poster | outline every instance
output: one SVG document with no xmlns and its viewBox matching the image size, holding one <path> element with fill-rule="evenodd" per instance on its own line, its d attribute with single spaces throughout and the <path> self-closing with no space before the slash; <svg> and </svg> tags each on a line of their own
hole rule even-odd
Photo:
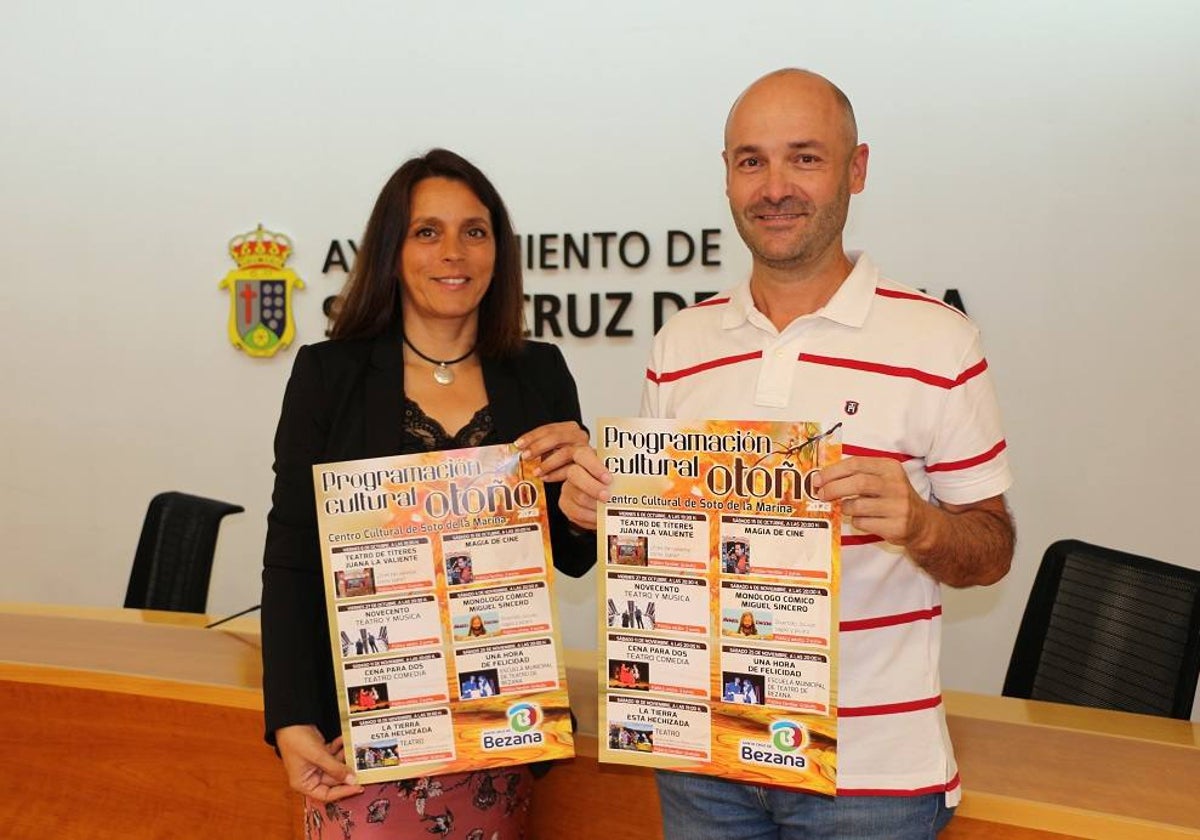
<svg viewBox="0 0 1200 840">
<path fill-rule="evenodd" d="M 838 595 L 840 582 L 840 507 L 814 499 L 810 490 L 814 471 L 841 458 L 839 424 L 827 429 L 814 422 L 758 422 L 608 419 L 598 422 L 599 455 L 614 478 L 609 501 L 601 507 L 598 526 L 600 628 L 600 760 L 713 775 L 760 784 L 780 785 L 832 795 L 836 792 Z"/>
<path fill-rule="evenodd" d="M 555 602 L 551 545 L 543 484 L 526 472 L 515 447 L 505 445 L 318 465 L 313 468 L 329 621 L 347 762 L 362 784 L 571 757 L 574 753 Z"/>
</svg>

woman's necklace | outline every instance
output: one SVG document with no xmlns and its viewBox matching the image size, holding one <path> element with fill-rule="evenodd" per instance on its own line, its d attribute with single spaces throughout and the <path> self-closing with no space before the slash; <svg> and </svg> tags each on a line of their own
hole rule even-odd
<svg viewBox="0 0 1200 840">
<path fill-rule="evenodd" d="M 414 346 L 405 334 L 402 338 L 405 344 L 420 358 L 434 365 L 432 373 L 434 379 L 439 385 L 447 386 L 453 383 L 455 378 L 450 366 L 465 360 L 473 354 L 475 350 L 474 346 L 461 356 L 457 358 L 448 360 L 439 360 L 429 357 Z"/>
</svg>

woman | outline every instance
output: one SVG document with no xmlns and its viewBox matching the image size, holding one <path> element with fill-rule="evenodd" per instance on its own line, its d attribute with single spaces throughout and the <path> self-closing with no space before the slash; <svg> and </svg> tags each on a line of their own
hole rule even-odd
<svg viewBox="0 0 1200 840">
<path fill-rule="evenodd" d="M 629 665 L 622 663 L 619 677 L 619 681 L 622 687 L 627 688 L 632 688 L 636 683 L 636 679 L 634 669 Z"/>
<path fill-rule="evenodd" d="M 388 181 L 376 202 L 333 324 L 330 341 L 299 349 L 287 389 L 275 442 L 275 486 L 264 560 L 262 618 L 266 738 L 279 749 L 291 786 L 307 796 L 306 826 L 310 837 L 427 837 L 438 815 L 454 815 L 435 824 L 442 837 L 522 838 L 533 776 L 527 766 L 360 788 L 343 762 L 311 477 L 312 464 L 515 441 L 523 457 L 542 459 L 535 471 L 546 483 L 555 567 L 570 576 L 583 575 L 595 561 L 594 536 L 571 532 L 557 505 L 560 486 L 575 447 L 586 443 L 575 385 L 558 348 L 522 339 L 522 288 L 519 256 L 509 216 L 495 188 L 476 167 L 452 152 L 437 149 L 403 164 Z"/>
</svg>

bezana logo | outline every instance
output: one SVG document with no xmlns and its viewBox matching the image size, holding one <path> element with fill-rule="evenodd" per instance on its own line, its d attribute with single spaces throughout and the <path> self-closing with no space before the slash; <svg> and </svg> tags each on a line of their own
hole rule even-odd
<svg viewBox="0 0 1200 840">
<path fill-rule="evenodd" d="M 512 705 L 507 709 L 508 729 L 498 729 L 484 730 L 481 734 L 481 745 L 483 750 L 488 751 L 502 750 L 534 745 L 541 745 L 545 739 L 539 728 L 545 717 L 544 713 L 537 704 L 522 702 Z"/>
<path fill-rule="evenodd" d="M 798 754 L 808 743 L 807 729 L 801 724 L 788 720 L 776 720 L 769 726 L 770 742 L 743 740 L 740 743 L 739 757 L 742 762 L 805 769 L 808 761 L 802 754 Z"/>
<path fill-rule="evenodd" d="M 544 714 L 537 705 L 529 703 L 519 703 L 509 707 L 506 713 L 509 720 L 509 725 L 512 730 L 519 733 L 524 733 L 538 726 L 544 718 Z"/>
<path fill-rule="evenodd" d="M 781 752 L 793 752 L 805 746 L 807 741 L 807 733 L 804 728 L 790 721 L 780 720 L 772 723 L 770 729 L 772 740 L 772 745 Z"/>
</svg>

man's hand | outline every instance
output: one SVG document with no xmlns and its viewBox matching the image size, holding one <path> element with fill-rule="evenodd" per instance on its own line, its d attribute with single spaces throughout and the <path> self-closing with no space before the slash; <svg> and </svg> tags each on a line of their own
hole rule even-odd
<svg viewBox="0 0 1200 840">
<path fill-rule="evenodd" d="M 534 469 L 534 474 L 542 478 L 543 482 L 553 482 L 562 481 L 566 476 L 566 472 L 572 461 L 572 454 L 576 447 L 588 445 L 588 434 L 576 421 L 566 421 L 543 425 L 522 435 L 514 443 L 520 451 L 522 459 L 541 459 L 539 466 Z"/>
<path fill-rule="evenodd" d="M 597 526 L 597 505 L 610 497 L 609 487 L 613 476 L 605 469 L 596 451 L 586 445 L 573 449 L 573 464 L 568 467 L 559 500 L 559 507 L 571 523 L 586 530 L 595 530 Z"/>
<path fill-rule="evenodd" d="M 936 579 L 951 586 L 985 585 L 996 582 L 1006 574 L 1011 564 L 1015 534 L 1003 496 L 997 496 L 967 504 L 929 504 L 916 493 L 900 463 L 888 458 L 851 457 L 824 468 L 814 477 L 814 488 L 820 501 L 841 501 L 843 513 L 853 527 L 905 548 L 910 557 Z"/>
<path fill-rule="evenodd" d="M 329 802 L 362 793 L 364 789 L 357 784 L 354 776 L 344 763 L 344 753 L 340 737 L 326 744 L 317 727 L 310 725 L 295 725 L 281 728 L 275 731 L 276 744 L 281 755 L 290 786 L 296 791 L 318 801 Z"/>
</svg>

